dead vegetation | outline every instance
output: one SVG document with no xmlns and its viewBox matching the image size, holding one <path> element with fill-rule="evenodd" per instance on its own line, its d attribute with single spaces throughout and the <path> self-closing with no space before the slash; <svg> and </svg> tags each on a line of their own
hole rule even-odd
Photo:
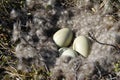
<svg viewBox="0 0 120 80">
<path fill-rule="evenodd" d="M 43 0 L 1 0 L 0 3 L 0 79 L 3 80 L 119 80 L 120 78 L 120 0 L 47 0 L 49 1 Z M 91 50 L 90 55 L 86 58 L 80 55 L 76 58 L 70 58 L 66 57 L 66 58 L 61 57 L 58 51 L 59 47 L 58 48 L 52 39 L 54 33 L 58 30 L 63 27 L 67 27 L 71 29 L 74 33 L 74 38 L 80 35 L 84 35 L 88 37 L 92 42 L 92 46 Z"/>
</svg>

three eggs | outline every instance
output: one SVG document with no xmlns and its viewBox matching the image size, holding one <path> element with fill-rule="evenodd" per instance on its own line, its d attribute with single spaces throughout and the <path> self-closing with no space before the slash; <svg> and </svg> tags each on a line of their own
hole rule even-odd
<svg viewBox="0 0 120 80">
<path fill-rule="evenodd" d="M 73 38 L 73 33 L 71 29 L 67 28 L 63 28 L 59 30 L 53 35 L 53 39 L 57 46 L 61 47 L 62 48 L 61 51 L 63 48 L 62 55 L 61 56 L 65 55 L 64 56 L 76 57 L 77 54 L 75 53 L 78 53 L 83 56 L 85 57 L 89 57 L 88 56 L 90 53 L 91 44 L 90 39 L 85 36 L 79 36 L 75 38 L 72 45 L 72 49 L 69 48 L 65 49 L 64 48 L 64 47 L 68 47 L 72 42 Z"/>
</svg>

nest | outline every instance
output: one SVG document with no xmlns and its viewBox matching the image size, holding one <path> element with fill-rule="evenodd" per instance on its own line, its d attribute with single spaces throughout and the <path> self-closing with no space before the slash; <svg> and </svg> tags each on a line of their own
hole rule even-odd
<svg viewBox="0 0 120 80">
<path fill-rule="evenodd" d="M 69 80 L 93 80 L 110 79 L 119 80 L 119 74 L 118 76 L 119 71 L 117 72 L 114 71 L 115 67 L 115 65 L 120 59 L 120 29 L 119 10 L 116 2 L 111 0 L 110 1 L 106 0 L 100 0 L 96 1 L 92 0 L 78 1 L 74 7 L 70 5 L 66 7 L 60 4 L 65 3 L 67 2 L 65 1 L 58 0 L 60 1 L 53 3 L 51 7 L 48 7 L 47 4 L 42 5 L 42 3 L 40 7 L 32 6 L 29 10 L 29 4 L 28 6 L 28 10 L 30 14 L 31 15 L 23 15 L 26 16 L 31 16 L 33 17 L 29 19 L 26 19 L 25 24 L 24 26 L 22 20 L 19 19 L 21 18 L 17 18 L 13 29 L 13 40 L 15 43 L 18 39 L 20 42 L 16 48 L 16 56 L 19 58 L 21 66 L 19 69 L 24 69 L 31 72 L 31 68 L 28 68 L 28 63 L 23 63 L 31 59 L 33 60 L 29 63 L 29 65 L 35 65 L 35 67 L 44 66 L 46 66 L 46 70 L 51 72 L 52 73 L 51 78 L 53 80 L 64 80 L 62 79 Z M 90 38 L 92 42 L 92 46 L 90 54 L 87 58 L 82 57 L 81 55 L 76 58 L 72 59 L 67 59 L 67 57 L 64 58 L 59 56 L 58 48 L 52 39 L 53 34 L 59 29 L 65 27 L 67 27 L 73 30 L 75 38 L 76 37 L 80 35 L 84 35 Z M 33 5 L 38 5 L 35 1 Z M 116 6 L 113 6 L 113 4 L 116 4 Z M 21 61 L 22 61 L 23 64 L 21 64 Z M 68 2 L 69 4 L 69 0 L 67 0 Z M 67 62 L 64 60 L 68 60 Z M 74 3 L 75 4 L 76 0 Z M 81 4 L 84 3 L 86 4 Z"/>
</svg>

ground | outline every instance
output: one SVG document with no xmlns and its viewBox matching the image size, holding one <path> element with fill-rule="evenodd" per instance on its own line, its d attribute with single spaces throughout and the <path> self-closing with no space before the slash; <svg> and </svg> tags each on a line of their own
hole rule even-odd
<svg viewBox="0 0 120 80">
<path fill-rule="evenodd" d="M 15 0 L 17 1 L 11 0 L 1 0 L 0 3 L 0 79 L 3 80 L 119 80 L 120 78 L 120 1 L 118 0 L 61 0 Z M 60 47 L 56 45 L 53 40 L 53 36 L 55 32 L 65 27 L 71 29 L 74 35 L 73 42 L 76 37 L 81 35 L 86 37 L 90 39 L 91 43 L 91 48 L 89 56 L 86 58 L 79 54 L 76 58 L 61 57 L 59 51 L 58 51 Z M 67 47 L 71 49 L 72 43 Z"/>
</svg>

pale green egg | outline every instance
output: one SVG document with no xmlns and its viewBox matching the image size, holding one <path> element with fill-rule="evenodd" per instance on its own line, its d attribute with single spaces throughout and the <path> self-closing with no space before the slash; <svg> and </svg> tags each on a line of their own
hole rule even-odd
<svg viewBox="0 0 120 80">
<path fill-rule="evenodd" d="M 53 35 L 53 39 L 57 46 L 58 45 L 60 47 L 65 47 L 69 46 L 72 40 L 73 36 L 73 32 L 68 28 L 64 28 L 59 30 Z"/>
<path fill-rule="evenodd" d="M 69 48 L 65 50 L 61 55 L 61 56 L 65 56 L 74 58 L 77 57 L 77 52 Z"/>
<path fill-rule="evenodd" d="M 67 47 L 63 47 L 58 50 L 61 55 L 65 50 L 69 49 Z"/>
<path fill-rule="evenodd" d="M 90 49 L 91 45 L 90 46 L 90 41 L 87 37 L 83 36 L 80 36 L 76 38 L 73 43 L 73 50 L 74 50 L 81 54 L 82 56 L 87 57 L 88 57 L 89 53 L 90 53 Z"/>
</svg>

